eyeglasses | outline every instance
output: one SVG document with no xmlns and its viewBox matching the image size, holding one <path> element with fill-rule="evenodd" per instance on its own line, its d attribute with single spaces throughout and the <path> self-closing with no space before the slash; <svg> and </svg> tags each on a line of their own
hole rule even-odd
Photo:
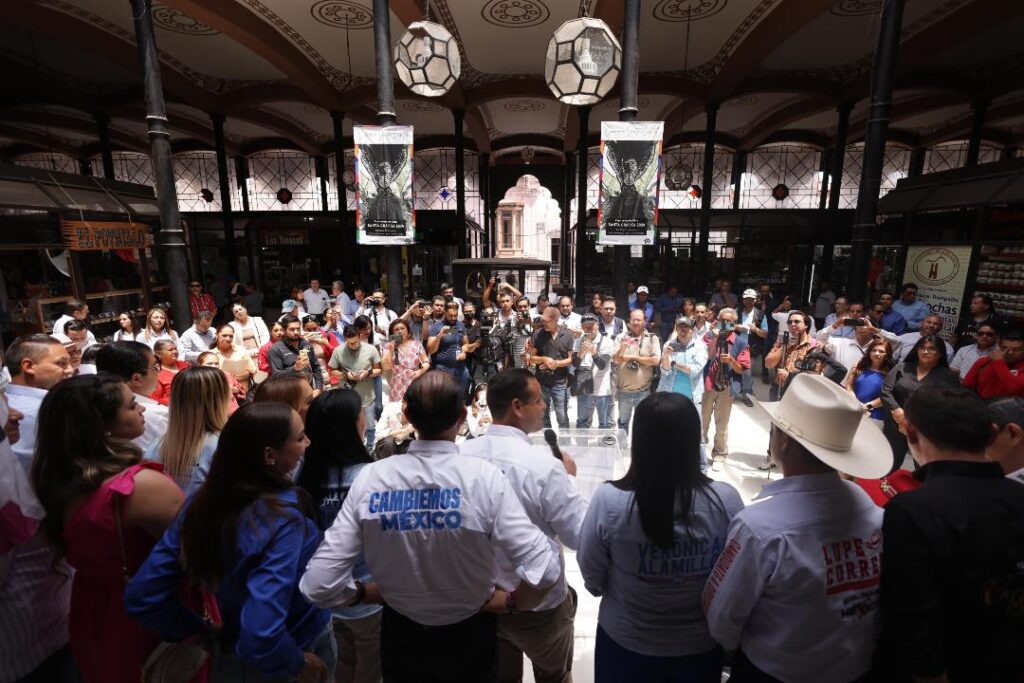
<svg viewBox="0 0 1024 683">
<path fill-rule="evenodd" d="M 788 321 L 788 324 L 791 325 L 801 324 L 805 321 L 799 319 L 796 319 Z"/>
</svg>

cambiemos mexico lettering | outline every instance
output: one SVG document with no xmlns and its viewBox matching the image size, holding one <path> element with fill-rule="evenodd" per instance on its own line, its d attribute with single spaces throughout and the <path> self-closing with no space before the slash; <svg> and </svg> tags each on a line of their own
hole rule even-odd
<svg viewBox="0 0 1024 683">
<path fill-rule="evenodd" d="M 368 514 L 379 515 L 382 530 L 403 532 L 423 530 L 428 531 L 460 528 L 462 521 L 462 515 L 460 510 L 462 498 L 460 487 L 447 488 L 413 489 L 377 491 L 370 494 L 368 504 Z"/>
</svg>

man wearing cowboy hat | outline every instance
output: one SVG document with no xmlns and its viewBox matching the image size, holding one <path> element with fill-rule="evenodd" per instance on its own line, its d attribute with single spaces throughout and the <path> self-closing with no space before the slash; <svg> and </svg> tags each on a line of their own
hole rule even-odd
<svg viewBox="0 0 1024 683">
<path fill-rule="evenodd" d="M 855 397 L 824 377 L 803 372 L 794 378 L 782 401 L 758 404 L 772 421 L 771 451 L 785 478 L 770 483 L 731 523 L 728 538 L 705 587 L 703 603 L 712 637 L 727 650 L 736 650 L 731 682 L 782 680 L 793 683 L 849 683 L 868 674 L 880 626 L 879 596 L 882 512 L 861 488 L 841 478 L 839 472 L 863 478 L 880 478 L 891 469 L 891 450 L 882 432 L 873 425 Z"/>
</svg>

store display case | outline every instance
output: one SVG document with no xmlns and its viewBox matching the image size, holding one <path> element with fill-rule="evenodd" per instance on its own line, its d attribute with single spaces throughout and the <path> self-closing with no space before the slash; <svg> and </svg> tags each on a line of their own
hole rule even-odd
<svg viewBox="0 0 1024 683">
<path fill-rule="evenodd" d="M 146 313 L 146 301 L 142 289 L 124 289 L 88 295 L 85 299 L 89 307 L 89 315 L 88 322 L 92 331 L 98 339 L 112 336 L 118 328 L 118 318 L 123 311 L 131 312 L 140 328 Z M 72 297 L 65 296 L 35 299 L 34 306 L 25 305 L 26 322 L 33 323 L 36 327 L 35 331 L 52 332 L 54 322 L 65 314 L 66 304 Z M 167 287 L 159 287 L 152 290 L 153 301 L 158 301 L 167 297 Z"/>
<path fill-rule="evenodd" d="M 1018 326 L 1024 324 L 1024 246 L 988 246 L 981 247 L 980 257 L 975 284 L 975 291 L 987 294 L 993 298 L 996 311 Z"/>
</svg>

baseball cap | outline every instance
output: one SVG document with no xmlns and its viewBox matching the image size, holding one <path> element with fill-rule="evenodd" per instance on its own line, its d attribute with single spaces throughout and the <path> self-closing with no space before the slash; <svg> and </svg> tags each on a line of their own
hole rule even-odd
<svg viewBox="0 0 1024 683">
<path fill-rule="evenodd" d="M 639 286 L 636 290 L 637 294 L 641 293 L 645 293 L 649 294 L 649 290 L 647 286 Z"/>
<path fill-rule="evenodd" d="M 588 312 L 581 315 L 581 323 L 586 323 L 590 322 L 597 323 L 598 319 L 596 315 L 590 312 Z"/>
<path fill-rule="evenodd" d="M 694 325 L 694 321 L 692 317 L 685 315 L 679 315 L 675 320 L 675 326 L 684 325 L 693 329 Z"/>
<path fill-rule="evenodd" d="M 283 301 L 281 306 L 282 312 L 289 312 L 293 310 L 297 307 L 296 301 L 292 299 L 288 299 Z"/>
<path fill-rule="evenodd" d="M 747 298 L 754 299 L 758 298 L 758 295 L 756 291 L 750 288 L 743 291 L 742 298 L 747 299 Z"/>
</svg>

